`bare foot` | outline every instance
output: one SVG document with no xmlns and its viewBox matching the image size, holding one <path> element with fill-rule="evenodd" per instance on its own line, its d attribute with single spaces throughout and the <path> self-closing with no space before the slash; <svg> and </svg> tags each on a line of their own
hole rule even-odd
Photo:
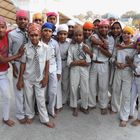
<svg viewBox="0 0 140 140">
<path fill-rule="evenodd" d="M 21 124 L 25 124 L 26 122 L 26 118 L 22 118 L 24 119 L 18 119 L 19 123 Z"/>
<path fill-rule="evenodd" d="M 49 121 L 50 122 L 42 123 L 45 125 L 50 128 L 54 128 L 55 126 L 55 124 L 54 123 Z"/>
<path fill-rule="evenodd" d="M 78 109 L 76 108 L 74 109 L 73 110 L 73 114 L 71 114 L 75 117 L 79 116 L 78 115 Z"/>
<path fill-rule="evenodd" d="M 60 113 L 63 109 L 63 106 L 62 108 L 56 109 L 56 114 Z"/>
<path fill-rule="evenodd" d="M 14 126 L 15 122 L 13 120 L 9 119 L 7 120 L 3 120 L 3 122 L 7 125 L 11 127 Z"/>
<path fill-rule="evenodd" d="M 52 118 L 56 118 L 58 116 L 55 114 L 50 114 L 49 112 L 49 114 Z"/>
<path fill-rule="evenodd" d="M 111 116 L 112 115 L 113 115 L 118 113 L 111 110 L 110 111 Z"/>
<path fill-rule="evenodd" d="M 101 109 L 101 115 L 106 115 L 108 112 L 107 108 L 103 108 L 105 109 Z"/>
<path fill-rule="evenodd" d="M 26 121 L 27 124 L 32 124 L 33 120 L 34 119 L 31 119 L 27 118 Z"/>
<path fill-rule="evenodd" d="M 122 127 L 126 127 L 127 121 L 120 120 L 120 122 L 119 126 Z"/>
<path fill-rule="evenodd" d="M 85 114 L 89 114 L 89 110 L 87 109 L 85 109 L 81 107 L 80 110 L 82 112 Z"/>
<path fill-rule="evenodd" d="M 136 126 L 140 125 L 140 120 L 137 119 L 135 120 L 131 123 L 131 125 Z"/>
<path fill-rule="evenodd" d="M 133 119 L 134 117 L 133 116 L 129 116 L 129 119 Z"/>
</svg>

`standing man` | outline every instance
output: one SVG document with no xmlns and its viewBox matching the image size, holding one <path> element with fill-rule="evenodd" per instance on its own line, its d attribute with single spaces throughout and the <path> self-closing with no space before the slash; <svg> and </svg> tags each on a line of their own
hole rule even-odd
<svg viewBox="0 0 140 140">
<path fill-rule="evenodd" d="M 20 48 L 24 46 L 24 44 L 26 44 L 28 40 L 26 32 L 26 28 L 28 24 L 29 20 L 29 16 L 27 11 L 21 10 L 20 10 L 16 12 L 16 22 L 18 26 L 17 28 L 10 32 L 8 36 L 9 38 L 9 48 L 10 54 L 11 56 L 17 53 Z M 16 117 L 22 125 L 23 124 L 26 122 L 25 118 L 24 101 L 23 90 L 18 90 L 16 86 L 19 74 L 20 62 L 19 58 L 18 60 L 12 61 L 13 71 L 13 79 L 14 89 L 16 105 Z"/>
</svg>

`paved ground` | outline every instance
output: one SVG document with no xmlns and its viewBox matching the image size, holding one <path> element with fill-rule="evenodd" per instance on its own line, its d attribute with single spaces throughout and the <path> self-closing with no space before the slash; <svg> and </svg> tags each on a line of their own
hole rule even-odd
<svg viewBox="0 0 140 140">
<path fill-rule="evenodd" d="M 13 118 L 16 122 L 15 126 L 11 128 L 7 126 L 0 121 L 0 140 L 107 140 L 139 140 L 140 138 L 140 127 L 134 127 L 130 125 L 131 120 L 126 127 L 127 128 L 121 128 L 117 125 L 119 124 L 118 115 L 109 115 L 109 114 L 105 116 L 100 115 L 100 111 L 98 108 L 94 110 L 91 111 L 89 115 L 86 115 L 80 112 L 78 117 L 76 118 L 72 116 L 72 113 L 70 109 L 66 106 L 65 106 L 63 111 L 60 113 L 54 121 L 56 125 L 55 129 L 50 129 L 45 126 L 41 124 L 40 124 L 38 116 L 36 116 L 34 121 L 32 125 L 21 125 L 16 121 L 15 114 L 15 106 L 13 93 L 12 93 L 11 114 L 11 118 Z M 0 98 L 0 117 L 2 113 L 1 109 L 2 103 L 2 102 Z M 10 78 L 11 80 L 11 76 L 10 74 Z M 11 90 L 12 92 L 12 87 Z"/>
</svg>

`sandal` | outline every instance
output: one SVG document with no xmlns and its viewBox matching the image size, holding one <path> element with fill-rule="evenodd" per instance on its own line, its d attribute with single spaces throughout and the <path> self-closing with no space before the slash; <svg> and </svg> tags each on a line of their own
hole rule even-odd
<svg viewBox="0 0 140 140">
<path fill-rule="evenodd" d="M 50 128 L 54 128 L 55 126 L 55 124 L 54 123 L 49 121 L 50 122 L 42 123 L 45 125 Z"/>
<path fill-rule="evenodd" d="M 122 127 L 126 127 L 127 121 L 125 121 L 121 120 L 119 126 Z"/>
<path fill-rule="evenodd" d="M 140 125 L 140 120 L 137 119 L 135 120 L 131 123 L 131 125 L 136 126 Z"/>
</svg>

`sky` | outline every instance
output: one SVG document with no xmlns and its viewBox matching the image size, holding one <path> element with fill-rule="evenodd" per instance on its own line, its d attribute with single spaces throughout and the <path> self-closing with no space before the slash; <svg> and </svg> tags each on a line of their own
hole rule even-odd
<svg viewBox="0 0 140 140">
<path fill-rule="evenodd" d="M 72 15 L 85 14 L 87 10 L 88 11 L 91 11 L 96 14 L 100 14 L 111 13 L 115 14 L 119 16 L 126 12 L 127 11 L 133 10 L 139 13 L 140 13 L 140 9 L 139 8 L 140 6 L 137 1 L 139 0 L 12 0 L 17 4 L 18 4 L 22 7 L 27 8 L 33 11 L 35 10 L 39 11 L 43 8 L 49 9 L 49 11 L 59 11 L 64 13 L 64 14 L 72 16 Z M 27 2 L 30 1 L 31 3 L 29 7 L 27 6 Z M 26 6 L 24 6 L 24 3 L 26 3 Z M 18 3 L 19 2 L 21 3 Z"/>
</svg>

